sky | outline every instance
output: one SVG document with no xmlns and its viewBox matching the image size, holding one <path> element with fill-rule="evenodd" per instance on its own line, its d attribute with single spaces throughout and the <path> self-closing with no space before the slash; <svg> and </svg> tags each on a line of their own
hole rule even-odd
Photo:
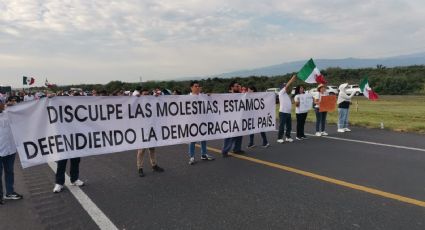
<svg viewBox="0 0 425 230">
<path fill-rule="evenodd" d="M 0 85 L 9 85 L 22 88 L 22 76 L 34 77 L 37 85 L 43 85 L 45 80 L 60 85 L 87 83 L 105 84 L 113 80 L 132 82 L 156 80 L 171 80 L 186 77 L 205 77 L 222 73 L 265 66 L 311 58 L 384 57 L 425 51 L 425 0 L 272 0 L 207 0 L 124 0 L 116 1 L 94 0 L 0 0 Z"/>
</svg>

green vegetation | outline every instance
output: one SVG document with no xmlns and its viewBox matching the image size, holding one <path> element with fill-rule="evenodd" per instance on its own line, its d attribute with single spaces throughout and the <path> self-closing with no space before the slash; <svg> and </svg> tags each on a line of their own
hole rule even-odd
<svg viewBox="0 0 425 230">
<path fill-rule="evenodd" d="M 376 68 L 352 69 L 330 68 L 321 71 L 330 85 L 338 85 L 345 82 L 352 84 L 359 84 L 362 79 L 367 76 L 372 87 L 378 94 L 393 95 L 405 95 L 410 94 L 419 95 L 425 95 L 425 65 L 404 67 L 386 68 L 380 64 Z M 226 78 L 209 78 L 199 80 L 202 86 L 204 92 L 215 93 L 227 92 L 227 88 L 231 80 L 236 80 L 243 86 L 255 86 L 260 91 L 264 91 L 268 88 L 281 87 L 283 82 L 287 82 L 294 73 L 284 75 L 271 77 L 263 76 L 258 76 Z M 97 84 L 95 85 L 84 85 L 61 86 L 53 90 L 67 90 L 72 87 L 81 88 L 84 90 L 90 90 L 94 89 L 98 91 L 105 90 L 109 93 L 119 90 L 134 90 L 140 86 L 140 83 L 129 83 L 118 81 L 112 81 L 104 85 Z M 163 89 L 178 90 L 183 93 L 188 93 L 190 80 L 184 81 L 151 81 L 142 83 L 144 88 L 153 89 L 158 88 Z M 303 85 L 308 89 L 314 87 L 314 85 L 308 85 L 298 79 L 294 85 Z"/>
<path fill-rule="evenodd" d="M 357 96 L 353 98 L 350 108 L 349 121 L 351 125 L 373 128 L 379 128 L 382 121 L 385 127 L 383 128 L 398 131 L 403 131 L 415 132 L 425 134 L 425 96 L 380 96 L 379 101 L 370 101 L 362 96 Z M 327 122 L 329 123 L 337 124 L 337 120 L 338 112 L 336 111 L 328 114 Z M 307 120 L 315 122 L 315 115 L 313 110 L 311 110 L 308 115 Z M 356 109 L 358 104 L 358 112 Z M 293 115 L 295 118 L 295 113 Z"/>
</svg>

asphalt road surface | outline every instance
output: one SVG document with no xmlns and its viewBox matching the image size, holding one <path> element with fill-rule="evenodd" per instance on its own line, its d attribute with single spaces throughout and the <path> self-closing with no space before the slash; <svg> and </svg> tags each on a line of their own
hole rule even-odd
<svg viewBox="0 0 425 230">
<path fill-rule="evenodd" d="M 312 137 L 307 140 L 281 144 L 276 143 L 276 132 L 266 133 L 271 146 L 266 149 L 259 147 L 246 150 L 246 155 L 223 158 L 219 154 L 223 140 L 208 141 L 209 151 L 217 160 L 209 162 L 200 161 L 197 147 L 197 163 L 188 166 L 187 145 L 170 146 L 157 148 L 158 164 L 165 169 L 165 173 L 153 173 L 145 159 L 145 178 L 138 177 L 135 151 L 83 158 L 80 167 L 80 178 L 87 183 L 82 189 L 74 188 L 81 195 L 76 195 L 68 189 L 58 194 L 53 194 L 54 172 L 47 164 L 22 170 L 17 161 L 15 171 L 16 191 L 24 194 L 24 200 L 10 201 L 0 207 L 0 229 L 194 229 L 398 229 L 425 230 L 425 135 L 420 135 L 354 127 L 351 133 L 337 134 L 335 126 L 329 126 L 330 137 Z M 256 143 L 260 145 L 260 135 L 256 134 Z M 247 145 L 248 137 L 244 137 L 243 146 Z M 310 123 L 307 132 L 312 134 L 312 127 Z"/>
</svg>

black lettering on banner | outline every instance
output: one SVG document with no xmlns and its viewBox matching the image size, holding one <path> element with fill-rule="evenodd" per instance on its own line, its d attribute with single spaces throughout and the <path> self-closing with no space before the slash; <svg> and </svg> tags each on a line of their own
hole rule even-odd
<svg viewBox="0 0 425 230">
<path fill-rule="evenodd" d="M 56 149 L 58 154 L 59 153 L 64 152 L 64 149 L 62 148 L 60 148 L 64 143 L 58 139 L 62 138 L 61 137 L 61 135 L 55 135 Z"/>
<path fill-rule="evenodd" d="M 69 148 L 71 150 L 73 151 L 75 149 L 74 142 L 73 134 L 71 134 L 70 137 L 70 142 L 68 139 L 65 135 L 63 137 L 65 145 L 65 148 L 67 152 Z"/>
<path fill-rule="evenodd" d="M 114 130 L 114 137 L 115 145 L 120 145 L 122 144 L 124 140 L 123 133 L 119 130 Z"/>
<path fill-rule="evenodd" d="M 53 136 L 49 136 L 48 139 L 48 144 L 50 152 L 50 153 L 54 153 L 53 152 L 52 146 L 53 147 L 56 145 L 55 142 L 52 142 L 52 139 L 53 141 L 55 137 Z"/>
<path fill-rule="evenodd" d="M 115 107 L 116 105 L 115 111 L 116 109 L 116 118 L 117 120 L 122 119 L 123 119 L 123 115 L 122 117 L 123 112 L 122 108 L 122 104 L 116 104 Z"/>
<path fill-rule="evenodd" d="M 113 138 L 113 131 L 111 130 L 110 129 L 109 134 L 108 136 L 106 132 L 102 132 L 103 147 L 104 146 L 106 146 L 106 140 L 110 146 L 113 146 L 114 145 Z"/>
<path fill-rule="evenodd" d="M 86 107 L 83 105 L 78 105 L 75 109 L 75 119 L 80 122 L 83 122 L 87 120 L 89 118 L 86 116 L 82 118 L 79 115 L 79 110 L 82 109 L 83 109 L 87 111 L 87 107 Z"/>
<path fill-rule="evenodd" d="M 98 132 L 93 132 L 93 147 L 95 148 L 99 148 L 103 146 L 99 144 L 100 140 L 101 140 L 99 136 L 100 134 L 100 132 L 96 131 Z"/>
<path fill-rule="evenodd" d="M 76 146 L 76 150 L 84 149 L 86 147 L 87 143 L 87 139 L 85 135 L 81 133 L 76 133 L 75 136 L 76 142 L 75 140 Z"/>
<path fill-rule="evenodd" d="M 127 143 L 132 144 L 136 141 L 136 133 L 133 129 L 129 128 L 131 129 L 127 129 L 125 133 L 125 138 Z M 130 134 L 132 135 L 132 139 L 130 139 Z"/>
<path fill-rule="evenodd" d="M 96 109 L 92 109 L 92 105 L 89 105 L 88 108 L 89 113 L 89 117 L 91 121 L 96 121 L 98 119 L 99 115 L 98 109 L 98 105 L 94 105 L 94 108 Z"/>
<path fill-rule="evenodd" d="M 36 144 L 33 142 L 27 141 L 29 142 L 24 142 L 23 145 L 24 145 L 25 153 L 27 157 L 27 159 L 32 159 L 36 157 L 38 153 L 38 149 L 37 144 Z M 32 153 L 30 151 L 31 149 L 33 150 Z M 30 149 L 29 147 L 33 147 Z"/>
<path fill-rule="evenodd" d="M 71 107 L 73 106 L 67 105 L 64 110 L 65 110 L 65 114 L 69 117 L 65 117 L 65 121 L 69 123 L 73 121 L 73 117 L 74 117 L 72 113 L 73 108 Z M 62 109 L 60 109 L 60 112 L 61 122 L 63 122 L 62 113 Z M 59 107 L 62 108 L 62 106 Z"/>
<path fill-rule="evenodd" d="M 46 107 L 49 119 L 49 123 L 52 124 L 57 122 L 58 120 L 58 114 L 56 109 L 52 106 L 48 106 Z M 53 115 L 52 113 L 53 111 Z"/>
<path fill-rule="evenodd" d="M 40 153 L 43 155 L 47 155 L 50 153 L 46 150 L 47 148 L 48 147 L 47 144 L 44 144 L 45 140 L 46 142 L 46 138 L 41 138 L 39 139 L 38 140 L 38 141 L 40 149 Z"/>
</svg>

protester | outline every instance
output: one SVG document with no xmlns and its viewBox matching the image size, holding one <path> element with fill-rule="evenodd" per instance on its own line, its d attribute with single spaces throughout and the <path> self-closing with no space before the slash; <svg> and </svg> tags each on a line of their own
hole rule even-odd
<svg viewBox="0 0 425 230">
<path fill-rule="evenodd" d="M 200 141 L 201 149 L 201 160 L 210 161 L 214 160 L 214 157 L 210 156 L 212 155 L 207 154 L 207 150 L 206 141 Z M 192 81 L 190 84 L 190 88 L 191 90 L 190 95 L 200 95 L 202 90 L 202 89 L 198 81 Z M 196 142 L 191 142 L 189 145 L 189 165 L 193 165 L 195 162 L 195 146 Z"/>
<path fill-rule="evenodd" d="M 24 96 L 24 102 L 29 101 L 35 100 L 34 94 L 31 92 L 30 92 Z"/>
<path fill-rule="evenodd" d="M 278 138 L 277 142 L 280 143 L 289 142 L 293 142 L 293 139 L 291 137 L 292 122 L 291 117 L 291 113 L 292 103 L 291 99 L 288 94 L 290 93 L 291 89 L 291 85 L 296 79 L 296 75 L 293 75 L 289 81 L 285 84 L 283 84 L 283 86 L 279 93 L 279 100 L 280 104 L 279 115 L 280 122 L 278 134 Z M 285 141 L 283 138 L 284 133 L 285 135 Z M 286 131 L 285 129 L 286 126 Z"/>
<path fill-rule="evenodd" d="M 348 128 L 349 107 L 350 106 L 352 97 L 356 94 L 352 93 L 350 94 L 352 95 L 347 95 L 346 89 L 348 85 L 348 83 L 344 83 L 339 86 L 339 92 L 337 101 L 338 107 L 338 127 L 337 132 L 342 132 L 340 133 L 352 131 Z"/>
<path fill-rule="evenodd" d="M 300 108 L 301 102 L 305 102 L 306 99 L 307 101 L 307 97 L 313 97 L 309 94 L 305 94 L 305 91 L 303 86 L 300 85 L 295 88 L 295 94 L 294 99 L 295 105 L 295 109 L 297 124 L 296 140 L 300 140 L 307 139 L 305 135 L 304 130 L 305 122 L 307 117 L 308 111 L 302 111 Z M 310 109 L 312 105 L 310 103 Z"/>
<path fill-rule="evenodd" d="M 231 149 L 233 145 L 233 153 L 238 154 L 242 154 L 246 153 L 242 150 L 241 151 L 242 141 L 242 136 L 238 136 L 236 137 L 232 137 L 224 139 L 224 142 L 223 147 L 221 152 L 223 157 L 225 158 L 229 156 L 228 153 Z M 232 81 L 229 85 L 228 91 L 230 92 L 228 93 L 240 93 L 241 89 L 241 87 L 239 83 L 235 81 Z"/>
<path fill-rule="evenodd" d="M 8 121 L 4 116 L 3 111 L 5 107 L 4 103 L 0 103 L 0 205 L 4 205 L 4 199 L 9 200 L 18 200 L 23 198 L 23 196 L 15 192 L 14 187 L 14 163 L 17 151 L 16 148 Z M 6 193 L 3 197 L 3 187 L 2 176 L 4 170 Z"/>
<path fill-rule="evenodd" d="M 325 130 L 326 120 L 327 116 L 327 112 L 320 112 L 320 105 L 321 97 L 324 96 L 328 96 L 328 94 L 326 91 L 326 85 L 324 84 L 320 84 L 317 89 L 318 93 L 314 96 L 314 100 L 315 106 L 314 106 L 316 117 L 316 131 L 315 135 L 318 136 L 327 136 L 328 134 Z"/>
<path fill-rule="evenodd" d="M 64 186 L 65 180 L 65 175 L 66 167 L 68 159 L 63 159 L 65 160 L 61 160 L 57 161 L 57 168 L 55 178 L 55 183 L 56 183 L 53 190 L 54 193 L 58 193 L 62 191 Z M 79 171 L 80 157 L 76 157 L 78 158 L 73 158 L 69 159 L 70 161 L 70 179 L 71 185 L 80 187 L 86 185 L 83 181 L 79 179 Z M 81 96 L 79 92 L 75 92 L 72 96 Z"/>
<path fill-rule="evenodd" d="M 270 146 L 270 145 L 267 139 L 265 132 L 260 132 L 260 134 L 262 138 L 262 147 L 267 148 Z M 250 134 L 249 137 L 249 141 L 248 148 L 253 148 L 255 147 L 254 140 L 254 134 Z M 249 86 L 247 89 L 247 91 L 248 93 L 257 92 L 257 88 L 254 86 Z"/>
<path fill-rule="evenodd" d="M 151 147 L 153 148 L 148 148 L 138 149 L 137 152 L 137 162 L 138 174 L 140 177 L 144 177 L 145 175 L 143 170 L 144 156 L 147 151 L 149 151 L 150 162 L 152 167 L 153 172 L 164 172 L 164 169 L 158 166 L 156 158 L 155 149 L 155 148 Z M 145 89 L 141 89 L 139 88 L 133 92 L 133 96 L 137 96 L 138 97 L 141 95 L 145 96 L 149 94 L 149 90 Z M 141 90 L 141 94 L 140 93 Z"/>
<path fill-rule="evenodd" d="M 10 96 L 8 97 L 7 102 L 8 105 L 19 103 L 21 102 L 21 98 L 15 94 L 17 93 L 13 91 L 12 91 Z"/>
</svg>

